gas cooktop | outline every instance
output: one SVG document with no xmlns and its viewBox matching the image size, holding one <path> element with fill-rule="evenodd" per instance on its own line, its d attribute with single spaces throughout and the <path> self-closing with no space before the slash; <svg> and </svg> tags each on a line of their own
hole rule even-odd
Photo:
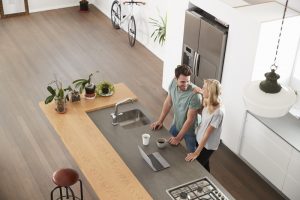
<svg viewBox="0 0 300 200">
<path fill-rule="evenodd" d="M 170 197 L 174 200 L 229 200 L 207 177 L 203 177 L 205 178 L 198 179 L 166 190 Z"/>
</svg>

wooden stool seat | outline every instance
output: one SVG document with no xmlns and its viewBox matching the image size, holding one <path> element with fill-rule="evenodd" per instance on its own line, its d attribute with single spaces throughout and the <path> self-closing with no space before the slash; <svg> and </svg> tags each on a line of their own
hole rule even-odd
<svg viewBox="0 0 300 200">
<path fill-rule="evenodd" d="M 55 199 L 59 200 L 58 199 L 62 200 L 66 198 L 67 199 L 71 198 L 73 200 L 77 199 L 79 200 L 83 200 L 82 182 L 79 178 L 79 174 L 73 169 L 68 168 L 64 168 L 58 170 L 53 173 L 52 180 L 57 186 L 51 191 L 51 200 L 54 200 L 54 192 L 57 190 L 59 190 L 59 197 Z M 73 185 L 78 182 L 79 182 L 80 190 L 80 198 L 75 196 L 75 195 L 71 187 Z M 62 191 L 65 190 L 65 193 Z"/>
<path fill-rule="evenodd" d="M 78 181 L 79 177 L 78 173 L 74 170 L 73 169 L 65 168 L 66 169 L 61 169 L 54 172 L 53 175 L 52 179 L 54 183 L 58 186 L 64 187 L 68 187 L 74 184 Z"/>
</svg>

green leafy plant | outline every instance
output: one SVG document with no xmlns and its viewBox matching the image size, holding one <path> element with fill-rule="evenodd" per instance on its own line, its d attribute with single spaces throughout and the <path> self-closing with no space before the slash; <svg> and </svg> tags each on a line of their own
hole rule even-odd
<svg viewBox="0 0 300 200">
<path fill-rule="evenodd" d="M 103 81 L 99 83 L 99 85 L 98 83 L 96 87 L 96 91 L 98 95 L 102 94 L 106 94 L 111 93 L 115 91 L 114 85 L 111 83 L 107 81 Z"/>
<path fill-rule="evenodd" d="M 71 87 L 65 88 L 62 87 L 62 83 L 56 79 L 48 84 L 47 89 L 50 93 L 51 95 L 46 98 L 45 103 L 46 104 L 47 104 L 53 101 L 54 98 L 62 100 L 69 101 L 69 99 L 68 95 L 66 91 L 71 91 Z M 54 85 L 55 87 L 52 86 Z"/>
<path fill-rule="evenodd" d="M 75 88 L 79 88 L 79 90 L 80 94 L 81 94 L 86 85 L 90 85 L 91 83 L 92 75 L 93 77 L 94 73 L 91 73 L 88 78 L 89 79 L 78 79 L 74 81 L 73 80 L 73 84 L 75 84 Z M 96 73 L 100 72 L 98 71 L 94 72 Z"/>
<path fill-rule="evenodd" d="M 166 35 L 167 19 L 167 15 L 164 16 L 166 17 L 159 16 L 159 20 L 151 18 L 149 18 L 149 23 L 152 24 L 155 29 L 154 30 L 152 34 L 151 33 L 151 38 L 154 38 L 154 42 L 158 39 L 159 44 L 162 45 L 163 45 L 166 39 Z"/>
</svg>

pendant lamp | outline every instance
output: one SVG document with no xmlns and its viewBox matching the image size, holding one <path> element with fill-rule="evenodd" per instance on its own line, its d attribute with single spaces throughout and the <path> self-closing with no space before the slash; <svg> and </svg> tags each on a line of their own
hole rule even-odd
<svg viewBox="0 0 300 200">
<path fill-rule="evenodd" d="M 265 74 L 266 79 L 262 81 L 254 81 L 249 84 L 245 89 L 244 94 L 244 100 L 247 110 L 256 115 L 269 118 L 274 118 L 283 116 L 288 113 L 293 104 L 296 102 L 296 92 L 292 89 L 288 87 L 280 85 L 277 81 L 281 76 L 275 72 L 279 66 L 276 65 L 276 61 L 279 47 L 282 30 L 289 0 L 286 1 L 286 2 L 279 35 L 278 39 L 276 52 L 274 62 L 271 66 L 271 71 Z"/>
</svg>

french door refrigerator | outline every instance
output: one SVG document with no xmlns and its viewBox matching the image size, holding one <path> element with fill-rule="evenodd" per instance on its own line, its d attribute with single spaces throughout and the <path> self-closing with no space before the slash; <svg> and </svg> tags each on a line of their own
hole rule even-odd
<svg viewBox="0 0 300 200">
<path fill-rule="evenodd" d="M 221 83 L 223 65 L 224 61 L 226 45 L 228 30 L 228 26 L 221 24 L 216 18 L 200 9 L 198 10 L 187 10 L 185 15 L 185 19 L 184 34 L 183 43 L 182 64 L 186 64 L 191 67 L 193 73 L 191 77 L 191 81 L 198 86 L 202 87 L 204 78 L 205 80 L 210 78 L 219 80 Z"/>
</svg>

